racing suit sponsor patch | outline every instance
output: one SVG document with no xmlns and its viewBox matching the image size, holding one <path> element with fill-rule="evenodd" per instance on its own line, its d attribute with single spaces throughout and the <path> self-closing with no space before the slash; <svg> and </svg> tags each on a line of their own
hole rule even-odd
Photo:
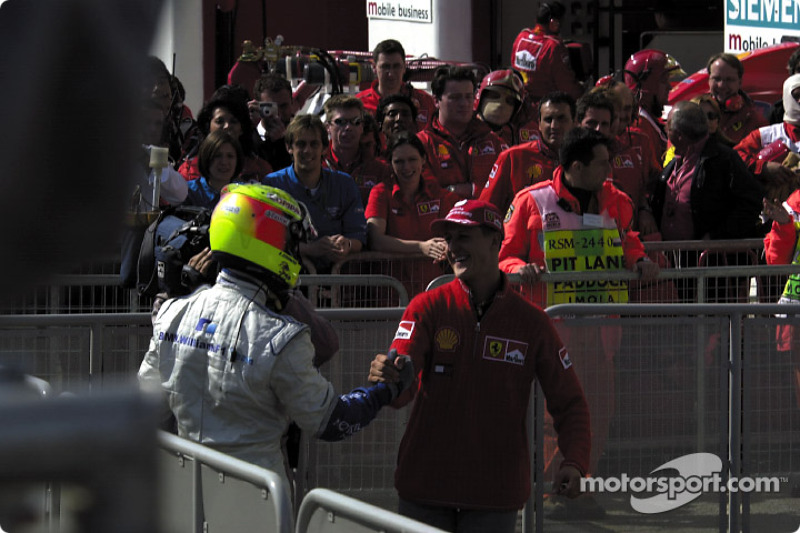
<svg viewBox="0 0 800 533">
<path fill-rule="evenodd" d="M 614 168 L 634 168 L 634 163 L 632 158 L 630 155 L 622 154 L 616 156 L 613 158 Z"/>
<path fill-rule="evenodd" d="M 559 351 L 559 358 L 564 369 L 568 369 L 572 364 L 568 352 L 566 348 L 562 346 Z"/>
<path fill-rule="evenodd" d="M 413 332 L 415 326 L 415 322 L 411 321 L 401 321 L 398 326 L 394 339 L 410 339 Z"/>
<path fill-rule="evenodd" d="M 490 360 L 504 362 L 519 365 L 524 365 L 527 352 L 528 344 L 519 341 L 491 336 L 486 336 L 482 358 Z"/>
<path fill-rule="evenodd" d="M 455 351 L 455 349 L 459 343 L 460 338 L 456 330 L 451 327 L 444 327 L 438 330 L 434 338 L 437 349 L 440 351 L 450 352 Z"/>
</svg>

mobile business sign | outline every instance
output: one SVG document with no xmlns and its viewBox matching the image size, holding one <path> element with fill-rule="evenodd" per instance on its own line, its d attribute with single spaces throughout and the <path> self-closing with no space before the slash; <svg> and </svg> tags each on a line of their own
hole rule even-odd
<svg viewBox="0 0 800 533">
<path fill-rule="evenodd" d="M 395 0 L 391 1 L 373 0 L 367 0 L 366 5 L 368 19 L 384 19 L 398 21 L 426 23 L 432 23 L 432 0 Z"/>
<path fill-rule="evenodd" d="M 800 40 L 800 0 L 725 0 L 725 39 L 724 48 L 726 52 L 739 53 L 751 51 L 787 41 Z"/>
</svg>

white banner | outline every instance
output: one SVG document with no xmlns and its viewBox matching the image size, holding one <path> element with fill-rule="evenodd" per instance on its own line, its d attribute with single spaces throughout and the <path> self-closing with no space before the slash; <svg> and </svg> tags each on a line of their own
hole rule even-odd
<svg viewBox="0 0 800 533">
<path fill-rule="evenodd" d="M 726 52 L 737 53 L 746 52 L 780 43 L 789 40 L 797 40 L 800 36 L 800 0 L 725 0 L 725 39 L 724 48 Z"/>
<path fill-rule="evenodd" d="M 432 12 L 432 0 L 409 0 L 379 1 L 367 0 L 366 5 L 367 19 L 383 19 L 408 22 L 429 23 L 433 23 Z"/>
</svg>

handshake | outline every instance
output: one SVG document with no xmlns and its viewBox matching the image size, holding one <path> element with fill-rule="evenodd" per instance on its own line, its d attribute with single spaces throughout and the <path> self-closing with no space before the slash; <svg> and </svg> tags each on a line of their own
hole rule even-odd
<svg viewBox="0 0 800 533">
<path fill-rule="evenodd" d="M 413 364 L 411 358 L 407 356 L 399 356 L 396 349 L 390 349 L 388 355 L 378 354 L 370 365 L 369 381 L 375 383 L 385 383 L 388 387 L 391 393 L 391 400 L 393 401 L 404 392 L 411 387 L 415 380 L 415 376 Z"/>
</svg>

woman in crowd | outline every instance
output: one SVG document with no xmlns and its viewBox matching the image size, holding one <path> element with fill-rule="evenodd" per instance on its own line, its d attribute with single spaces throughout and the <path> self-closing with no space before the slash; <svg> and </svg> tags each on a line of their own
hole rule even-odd
<svg viewBox="0 0 800 533">
<path fill-rule="evenodd" d="M 237 140 L 243 154 L 241 176 L 242 180 L 259 180 L 273 170 L 267 162 L 256 155 L 253 149 L 252 132 L 253 128 L 249 115 L 246 104 L 238 99 L 227 96 L 211 99 L 203 108 L 198 115 L 197 124 L 204 137 L 217 130 L 224 130 Z M 197 153 L 189 153 L 180 167 L 179 171 L 187 181 L 200 177 L 202 171 L 199 167 Z"/>
<path fill-rule="evenodd" d="M 426 283 L 442 273 L 439 263 L 445 260 L 446 243 L 443 239 L 434 237 L 430 229 L 430 223 L 449 211 L 460 197 L 443 189 L 433 180 L 424 179 L 422 175 L 425 159 L 425 148 L 416 135 L 401 133 L 389 140 L 387 152 L 393 171 L 393 180 L 388 183 L 379 183 L 372 188 L 365 213 L 367 224 L 369 248 L 373 251 L 393 253 L 423 254 L 431 260 L 423 263 L 422 272 L 412 276 L 403 275 L 400 279 L 412 279 Z M 414 284 L 409 294 L 424 290 L 424 285 Z"/>
<path fill-rule="evenodd" d="M 714 97 L 710 94 L 702 94 L 691 99 L 691 101 L 699 105 L 707 117 L 709 136 L 716 139 L 720 143 L 730 147 L 734 147 L 735 143 L 723 133 L 719 126 L 720 124 L 721 111 L 718 103 Z"/>
<path fill-rule="evenodd" d="M 233 181 L 240 181 L 238 178 L 242 170 L 243 162 L 242 148 L 237 139 L 230 133 L 224 130 L 214 130 L 202 142 L 199 147 L 198 164 L 200 176 L 188 182 L 188 192 L 184 205 L 191 205 L 205 207 L 213 209 L 219 201 L 222 188 Z"/>
</svg>

